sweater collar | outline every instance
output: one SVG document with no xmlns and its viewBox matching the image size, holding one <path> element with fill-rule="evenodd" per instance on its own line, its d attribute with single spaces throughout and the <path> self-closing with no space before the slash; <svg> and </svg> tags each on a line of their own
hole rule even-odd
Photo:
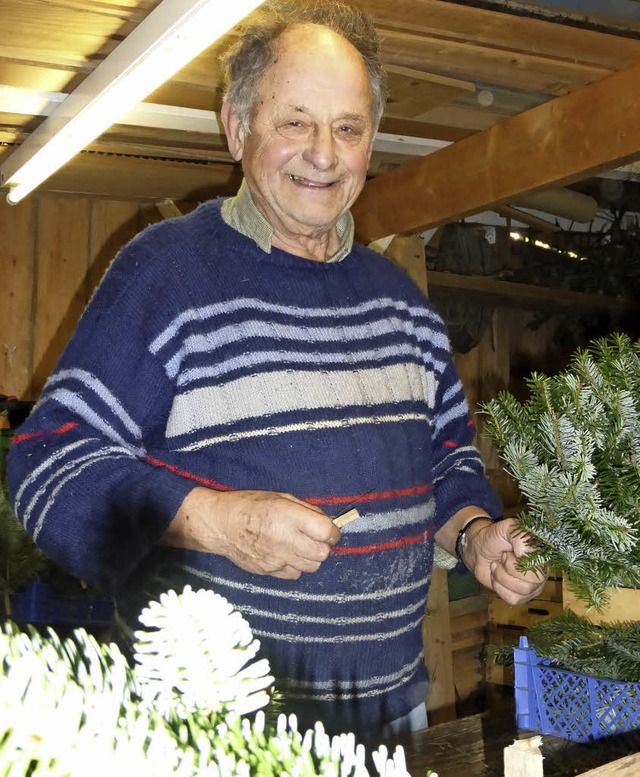
<svg viewBox="0 0 640 777">
<path fill-rule="evenodd" d="M 244 179 L 236 196 L 225 199 L 222 204 L 221 215 L 226 224 L 255 242 L 261 250 L 271 254 L 273 229 L 254 204 L 249 188 Z M 336 227 L 340 243 L 339 249 L 334 256 L 327 260 L 328 263 L 341 261 L 348 255 L 352 248 L 354 239 L 354 221 L 348 210 L 339 220 Z"/>
</svg>

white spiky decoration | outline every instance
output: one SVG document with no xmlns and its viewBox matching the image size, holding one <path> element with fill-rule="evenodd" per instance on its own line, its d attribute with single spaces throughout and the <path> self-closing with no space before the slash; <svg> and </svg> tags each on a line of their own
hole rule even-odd
<svg viewBox="0 0 640 777">
<path fill-rule="evenodd" d="M 247 621 L 222 596 L 207 590 L 193 591 L 188 585 L 180 596 L 174 590 L 161 594 L 159 602 L 151 602 L 138 619 L 147 629 L 135 632 L 135 672 L 141 695 L 145 702 L 164 712 L 181 702 L 190 713 L 196 709 L 215 713 L 225 710 L 242 715 L 264 707 L 270 699 L 266 690 L 274 682 L 267 659 L 252 662 L 261 644 L 254 639 Z"/>
<path fill-rule="evenodd" d="M 131 667 L 115 644 L 100 644 L 81 628 L 63 642 L 51 629 L 46 637 L 32 630 L 27 634 L 8 621 L 0 632 L 0 773 L 6 777 L 104 777 L 133 774 L 150 777 L 275 777 L 286 774 L 298 777 L 368 777 L 364 749 L 350 733 L 330 738 L 318 722 L 312 731 L 298 732 L 295 717 L 279 716 L 275 731 L 267 727 L 263 707 L 269 699 L 268 687 L 273 683 L 266 660 L 253 661 L 259 648 L 243 618 L 222 597 L 210 591 L 194 591 L 187 586 L 181 594 L 171 591 L 145 608 L 141 620 L 147 628 L 136 633 L 135 664 Z M 409 777 L 401 747 L 390 755 L 384 745 L 371 755 L 379 777 Z M 252 721 L 242 715 L 259 709 Z"/>
</svg>

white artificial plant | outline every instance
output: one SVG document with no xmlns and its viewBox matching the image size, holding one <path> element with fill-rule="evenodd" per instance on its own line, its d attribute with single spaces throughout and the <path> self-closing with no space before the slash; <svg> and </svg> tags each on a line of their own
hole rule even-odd
<svg viewBox="0 0 640 777">
<path fill-rule="evenodd" d="M 62 641 L 51 629 L 46 636 L 32 629 L 25 633 L 8 621 L 0 632 L 0 773 L 5 777 L 99 777 L 135 774 L 140 777 L 279 777 L 284 774 L 299 777 L 367 777 L 366 752 L 352 734 L 329 737 L 319 722 L 312 731 L 298 732 L 295 717 L 279 716 L 275 730 L 267 725 L 263 708 L 269 702 L 272 679 L 266 659 L 254 660 L 260 648 L 244 618 L 219 595 L 186 587 L 180 595 L 172 590 L 149 604 L 140 617 L 146 629 L 136 632 L 135 661 L 131 667 L 116 644 L 102 644 L 81 628 Z M 399 746 L 391 755 L 383 745 L 371 757 L 380 777 L 408 777 L 403 750 Z"/>
</svg>

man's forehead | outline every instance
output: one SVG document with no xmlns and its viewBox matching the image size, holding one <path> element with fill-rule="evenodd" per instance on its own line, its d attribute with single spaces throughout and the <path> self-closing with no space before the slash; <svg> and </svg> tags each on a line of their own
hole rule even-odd
<svg viewBox="0 0 640 777">
<path fill-rule="evenodd" d="M 341 121 L 365 122 L 369 119 L 367 115 L 357 111 L 343 111 L 336 116 L 334 120 Z M 312 113 L 314 109 L 310 106 L 302 103 L 284 103 L 282 107 L 285 110 L 295 113 L 305 114 L 307 115 Z"/>
<path fill-rule="evenodd" d="M 307 23 L 291 26 L 285 29 L 276 40 L 274 47 L 275 56 L 273 64 L 277 63 L 279 56 L 292 50 L 303 51 L 311 56 L 317 56 L 319 49 L 325 54 L 333 52 L 337 55 L 343 56 L 348 52 L 361 60 L 361 55 L 349 40 L 339 33 L 324 25 Z M 313 43 L 313 48 L 309 45 Z"/>
</svg>

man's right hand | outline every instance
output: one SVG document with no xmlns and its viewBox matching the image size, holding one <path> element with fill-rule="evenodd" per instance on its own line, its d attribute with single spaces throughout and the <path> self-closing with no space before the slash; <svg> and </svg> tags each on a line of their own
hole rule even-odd
<svg viewBox="0 0 640 777">
<path fill-rule="evenodd" d="M 247 572 L 287 579 L 298 579 L 301 574 L 317 571 L 340 537 L 340 531 L 323 511 L 300 500 L 289 494 L 258 490 L 221 492 L 197 486 L 187 496 L 161 539 L 161 544 L 222 555 Z"/>
</svg>

